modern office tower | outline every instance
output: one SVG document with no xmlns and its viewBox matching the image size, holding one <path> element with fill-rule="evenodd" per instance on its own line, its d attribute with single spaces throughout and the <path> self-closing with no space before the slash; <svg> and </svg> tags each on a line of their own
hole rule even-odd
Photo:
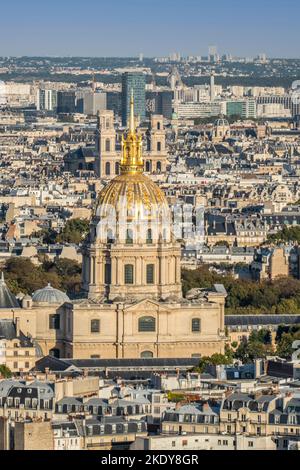
<svg viewBox="0 0 300 470">
<path fill-rule="evenodd" d="M 170 91 L 163 91 L 158 93 L 158 104 L 156 112 L 156 114 L 160 114 L 164 116 L 163 117 L 167 119 L 171 119 L 173 110 L 172 107 L 173 93 Z"/>
<path fill-rule="evenodd" d="M 83 113 L 87 115 L 97 115 L 98 112 L 106 109 L 106 93 L 102 92 L 96 92 L 98 93 L 91 92 L 87 92 L 89 93 L 86 93 L 83 99 Z"/>
<path fill-rule="evenodd" d="M 37 110 L 44 111 L 42 110 L 51 111 L 56 111 L 57 105 L 57 92 L 56 90 L 48 89 L 38 89 L 37 96 Z"/>
<path fill-rule="evenodd" d="M 76 95 L 75 91 L 58 91 L 57 96 L 57 113 L 70 114 L 75 113 L 76 111 Z"/>
<path fill-rule="evenodd" d="M 216 46 L 209 46 L 209 48 L 208 53 L 209 53 L 208 57 L 210 62 L 216 62 L 218 61 L 218 57 L 217 48 Z"/>
<path fill-rule="evenodd" d="M 210 101 L 210 87 L 207 85 L 197 85 L 193 87 L 193 102 L 205 102 Z"/>
<path fill-rule="evenodd" d="M 130 113 L 130 101 L 132 93 L 134 97 L 134 114 L 139 120 L 141 122 L 145 119 L 146 111 L 145 89 L 146 83 L 145 75 L 141 73 L 137 72 L 125 72 L 122 76 L 122 125 L 127 127 Z"/>
<path fill-rule="evenodd" d="M 154 114 L 162 115 L 165 119 L 172 119 L 172 108 L 173 92 L 165 90 L 167 91 L 153 92 L 146 92 L 146 112 L 147 116 Z"/>
<path fill-rule="evenodd" d="M 292 117 L 293 117 L 300 114 L 300 103 L 296 100 L 294 100 L 292 94 L 285 94 L 281 96 L 277 95 L 270 95 L 260 96 L 257 98 L 257 102 L 259 105 L 264 104 L 283 104 L 285 109 L 289 109 L 291 112 Z"/>
<path fill-rule="evenodd" d="M 122 95 L 120 92 L 116 91 L 108 91 L 110 92 L 106 92 L 106 104 L 107 110 L 112 110 L 116 116 L 121 116 L 122 110 Z"/>
<path fill-rule="evenodd" d="M 169 74 L 167 79 L 170 86 L 173 91 L 174 91 L 177 86 L 182 86 L 182 82 L 181 77 L 178 70 L 176 66 L 173 66 L 171 71 Z"/>
<path fill-rule="evenodd" d="M 214 74 L 212 71 L 210 79 L 210 100 L 213 101 L 214 101 L 215 97 L 215 81 Z"/>
<path fill-rule="evenodd" d="M 204 118 L 213 116 L 217 116 L 221 114 L 221 102 L 216 101 L 211 103 L 209 102 L 195 103 L 197 102 L 185 103 L 180 103 L 175 106 L 175 110 L 179 119 L 192 118 L 190 119 L 200 118 Z"/>
<path fill-rule="evenodd" d="M 256 112 L 256 100 L 254 99 L 244 99 L 246 100 L 242 100 L 228 101 L 226 104 L 226 115 L 229 116 L 239 116 L 246 119 L 256 118 L 257 113 Z"/>
</svg>

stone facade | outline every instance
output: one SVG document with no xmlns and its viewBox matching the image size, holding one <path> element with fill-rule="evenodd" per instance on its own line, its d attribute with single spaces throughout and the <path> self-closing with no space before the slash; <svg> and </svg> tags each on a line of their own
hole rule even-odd
<svg viewBox="0 0 300 470">
<path fill-rule="evenodd" d="M 84 298 L 71 302 L 64 294 L 50 286 L 34 293 L 32 299 L 26 297 L 22 304 L 22 308 L 0 309 L 0 318 L 18 317 L 22 331 L 31 335 L 45 354 L 70 358 L 163 358 L 198 357 L 215 353 L 223 353 L 225 341 L 224 320 L 224 307 L 226 292 L 223 286 L 216 285 L 213 291 L 202 291 L 189 300 L 182 297 L 180 264 L 181 248 L 171 230 L 171 217 L 167 201 L 162 191 L 151 179 L 143 174 L 145 162 L 142 156 L 143 143 L 141 135 L 136 132 L 132 96 L 130 126 L 122 142 L 122 154 L 120 162 L 120 174 L 107 184 L 99 194 L 90 226 L 90 232 L 83 246 L 83 264 L 82 283 Z M 99 114 L 99 150 L 108 164 L 114 156 L 115 132 L 113 128 L 113 114 L 107 110 Z M 165 141 L 162 118 L 154 115 L 151 120 L 150 141 L 150 151 L 153 158 L 152 162 L 158 172 L 158 163 L 165 154 Z M 165 170 L 165 163 L 161 163 L 161 171 Z M 114 215 L 113 219 L 109 218 L 111 209 Z"/>
</svg>

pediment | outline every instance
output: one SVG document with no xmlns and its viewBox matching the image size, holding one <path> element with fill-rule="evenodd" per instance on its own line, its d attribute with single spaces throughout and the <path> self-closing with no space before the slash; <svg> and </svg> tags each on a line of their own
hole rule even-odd
<svg viewBox="0 0 300 470">
<path fill-rule="evenodd" d="M 145 311 L 163 311 L 167 312 L 170 310 L 167 308 L 161 303 L 154 300 L 149 299 L 145 299 L 140 301 L 136 303 L 127 307 L 126 306 L 124 310 L 127 312 L 140 310 Z"/>
</svg>

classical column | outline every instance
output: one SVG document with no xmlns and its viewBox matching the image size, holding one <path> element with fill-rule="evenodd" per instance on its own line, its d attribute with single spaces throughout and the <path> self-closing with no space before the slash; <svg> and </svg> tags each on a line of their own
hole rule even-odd
<svg viewBox="0 0 300 470">
<path fill-rule="evenodd" d="M 138 257 L 137 259 L 136 257 L 136 283 L 137 285 L 141 285 L 143 284 L 143 280 L 142 263 L 142 257 Z"/>
<path fill-rule="evenodd" d="M 112 285 L 116 285 L 117 283 L 117 261 L 116 257 L 112 257 L 111 260 L 111 283 Z"/>
</svg>

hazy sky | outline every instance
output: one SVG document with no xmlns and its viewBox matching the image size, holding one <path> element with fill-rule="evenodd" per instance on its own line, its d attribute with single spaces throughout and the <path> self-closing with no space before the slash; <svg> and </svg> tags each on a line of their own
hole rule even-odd
<svg viewBox="0 0 300 470">
<path fill-rule="evenodd" d="M 166 55 L 176 50 L 183 54 L 205 55 L 209 45 L 217 45 L 220 53 L 229 53 L 242 56 L 253 56 L 265 51 L 270 57 L 300 57 L 300 39 L 299 34 L 300 4 L 299 0 L 204 0 L 40 0 L 3 0 L 0 10 L 1 25 L 0 30 L 0 55 L 5 56 L 11 55 L 98 56 L 134 56 L 141 52 L 146 56 Z"/>
</svg>

